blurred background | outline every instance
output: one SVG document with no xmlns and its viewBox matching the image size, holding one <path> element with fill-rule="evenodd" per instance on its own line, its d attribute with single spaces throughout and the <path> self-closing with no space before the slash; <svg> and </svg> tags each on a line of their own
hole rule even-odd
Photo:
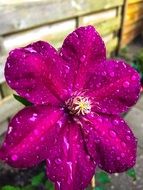
<svg viewBox="0 0 143 190">
<path fill-rule="evenodd" d="M 22 105 L 13 98 L 13 92 L 7 85 L 3 74 L 5 61 L 9 51 L 16 47 L 20 47 L 38 40 L 43 40 L 47 41 L 57 48 L 60 47 L 66 35 L 71 32 L 77 27 L 85 25 L 94 25 L 97 30 L 102 36 L 106 44 L 108 57 L 119 57 L 123 58 L 140 72 L 142 78 L 143 74 L 143 0 L 73 0 L 0 0 L 0 137 L 2 141 L 10 119 L 15 113 L 23 107 Z M 126 190 L 143 190 L 143 117 L 143 99 L 142 95 L 139 101 L 125 116 L 126 119 L 139 140 L 138 149 L 138 160 L 134 170 L 122 174 L 108 175 L 102 171 L 97 172 L 96 181 L 96 187 L 89 187 L 92 189 L 101 190 L 105 189 Z M 53 189 L 51 183 L 45 180 L 45 176 L 43 166 L 29 170 L 19 170 L 13 169 L 8 166 L 1 163 L 0 166 L 0 190 L 33 189 Z"/>
</svg>

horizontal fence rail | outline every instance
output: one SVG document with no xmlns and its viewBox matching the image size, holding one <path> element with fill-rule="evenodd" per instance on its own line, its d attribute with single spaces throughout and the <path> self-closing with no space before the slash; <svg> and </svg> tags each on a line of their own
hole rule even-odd
<svg viewBox="0 0 143 190">
<path fill-rule="evenodd" d="M 122 12 L 124 0 L 101 0 L 99 1 L 87 0 L 23 0 L 19 1 L 19 0 L 8 1 L 0 0 L 0 24 L 1 28 L 0 33 L 0 90 L 0 134 L 3 134 L 7 127 L 9 119 L 19 110 L 24 107 L 14 99 L 12 95 L 13 91 L 8 87 L 5 81 L 4 74 L 4 66 L 8 52 L 14 48 L 24 46 L 32 42 L 39 40 L 43 40 L 47 41 L 57 48 L 61 47 L 63 41 L 66 35 L 71 32 L 77 27 L 85 25 L 94 25 L 97 30 L 102 36 L 105 42 L 107 49 L 107 53 L 109 57 L 112 52 L 115 52 L 118 46 L 119 42 L 119 32 L 121 28 Z"/>
</svg>

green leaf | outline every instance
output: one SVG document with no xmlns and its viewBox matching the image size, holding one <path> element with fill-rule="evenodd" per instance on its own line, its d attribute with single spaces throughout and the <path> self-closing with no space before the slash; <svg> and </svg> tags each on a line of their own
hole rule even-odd
<svg viewBox="0 0 143 190">
<path fill-rule="evenodd" d="M 130 169 L 125 173 L 135 181 L 136 179 L 136 173 L 134 169 L 135 168 L 132 168 Z"/>
<path fill-rule="evenodd" d="M 22 186 L 21 190 L 35 190 L 35 187 L 31 186 L 33 185 L 28 185 L 23 187 Z"/>
<path fill-rule="evenodd" d="M 24 98 L 15 94 L 13 94 L 14 98 L 21 103 L 26 106 L 29 106 L 34 105 L 32 103 L 28 101 Z"/>
<path fill-rule="evenodd" d="M 97 186 L 99 187 L 95 187 L 95 190 L 104 190 L 106 189 L 102 186 Z"/>
<path fill-rule="evenodd" d="M 107 173 L 102 171 L 95 174 L 97 175 L 95 177 L 97 181 L 98 182 L 104 184 L 112 182 L 111 181 Z"/>
<path fill-rule="evenodd" d="M 54 190 L 54 185 L 52 184 L 53 183 L 47 180 L 45 184 L 46 189 L 50 190 Z"/>
<path fill-rule="evenodd" d="M 11 186 L 9 185 L 5 185 L 7 186 L 3 186 L 1 190 L 20 190 L 20 188 L 18 187 Z"/>
<path fill-rule="evenodd" d="M 37 186 L 43 182 L 45 176 L 44 172 L 42 172 L 32 178 L 31 183 L 33 186 Z"/>
</svg>

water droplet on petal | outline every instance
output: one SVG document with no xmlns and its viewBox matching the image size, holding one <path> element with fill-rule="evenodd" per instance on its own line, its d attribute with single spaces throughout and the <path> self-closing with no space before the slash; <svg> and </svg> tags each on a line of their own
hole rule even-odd
<svg viewBox="0 0 143 190">
<path fill-rule="evenodd" d="M 12 155 L 11 159 L 14 161 L 16 161 L 18 158 L 18 156 L 16 155 Z"/>
<path fill-rule="evenodd" d="M 131 78 L 133 81 L 136 80 L 136 76 L 134 74 Z"/>
<path fill-rule="evenodd" d="M 115 73 L 113 72 L 111 72 L 110 75 L 112 77 L 114 77 Z"/>
<path fill-rule="evenodd" d="M 86 57 L 84 54 L 80 59 L 81 62 L 84 62 Z"/>
<path fill-rule="evenodd" d="M 122 158 L 125 157 L 125 153 L 121 153 L 121 156 Z"/>
<path fill-rule="evenodd" d="M 116 137 L 116 133 L 115 132 L 111 130 L 110 133 L 111 138 L 112 137 Z"/>
<path fill-rule="evenodd" d="M 117 156 L 117 160 L 120 160 L 122 158 L 118 157 Z"/>
<path fill-rule="evenodd" d="M 130 136 L 127 135 L 126 138 L 128 140 L 132 139 L 130 137 Z"/>
<path fill-rule="evenodd" d="M 128 88 L 130 84 L 128 81 L 126 81 L 123 83 L 123 87 Z"/>
<path fill-rule="evenodd" d="M 62 162 L 63 161 L 59 158 L 55 160 L 56 165 L 57 164 L 61 164 Z"/>
<path fill-rule="evenodd" d="M 116 118 L 114 121 L 113 119 L 113 123 L 114 125 L 118 125 L 119 122 Z"/>
</svg>

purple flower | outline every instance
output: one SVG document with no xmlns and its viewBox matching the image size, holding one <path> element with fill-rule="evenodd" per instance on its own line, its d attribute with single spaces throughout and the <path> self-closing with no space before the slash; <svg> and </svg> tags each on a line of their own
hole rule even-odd
<svg viewBox="0 0 143 190">
<path fill-rule="evenodd" d="M 140 80 L 139 75 L 136 71 L 123 61 L 115 60 L 106 60 L 106 51 L 104 43 L 99 35 L 92 26 L 88 26 L 79 28 L 67 36 L 59 53 L 50 45 L 46 42 L 38 41 L 23 48 L 19 48 L 11 51 L 7 60 L 5 70 L 5 76 L 8 84 L 13 89 L 21 96 L 33 103 L 33 106 L 26 107 L 22 110 L 11 120 L 5 140 L 0 150 L 0 158 L 12 166 L 20 168 L 32 167 L 46 159 L 47 165 L 47 177 L 54 182 L 57 190 L 83 190 L 89 183 L 95 172 L 95 168 L 97 165 L 104 170 L 110 173 L 117 172 L 122 172 L 130 168 L 135 164 L 137 143 L 136 139 L 126 123 L 119 114 L 126 111 L 135 104 L 139 96 L 140 86 Z"/>
</svg>

